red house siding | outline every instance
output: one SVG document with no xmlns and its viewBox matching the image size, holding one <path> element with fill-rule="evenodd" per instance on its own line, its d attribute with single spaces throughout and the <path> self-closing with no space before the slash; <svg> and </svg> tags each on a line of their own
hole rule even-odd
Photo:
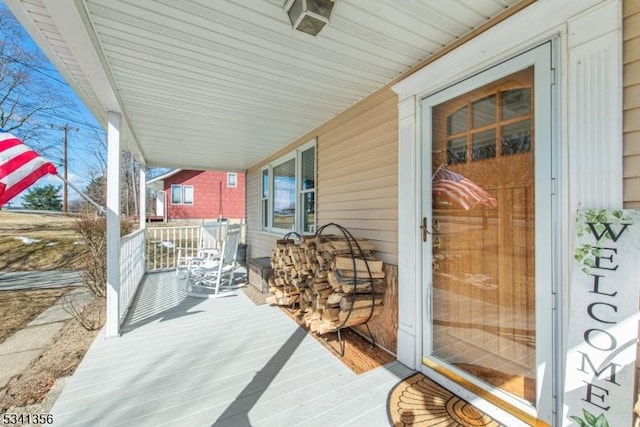
<svg viewBox="0 0 640 427">
<path fill-rule="evenodd" d="M 228 219 L 245 219 L 245 173 L 237 173 L 237 187 L 227 187 L 227 172 L 221 171 L 207 171 L 183 170 L 164 180 L 164 189 L 167 195 L 167 209 L 168 219 L 201 219 L 206 218 L 210 219 L 217 218 L 221 215 Z M 171 203 L 171 185 L 193 185 L 193 205 Z"/>
</svg>

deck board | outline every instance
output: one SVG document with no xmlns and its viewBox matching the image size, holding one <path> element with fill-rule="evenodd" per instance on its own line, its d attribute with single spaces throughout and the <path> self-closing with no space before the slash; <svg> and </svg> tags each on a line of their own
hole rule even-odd
<svg viewBox="0 0 640 427">
<path fill-rule="evenodd" d="M 235 296 L 206 300 L 188 297 L 172 272 L 147 274 L 120 337 L 106 340 L 99 335 L 52 409 L 56 426 L 109 426 L 128 425 L 145 426 L 172 425 L 191 426 L 212 425 L 219 426 L 348 425 L 387 426 L 386 399 L 391 387 L 413 371 L 396 362 L 357 376 L 335 356 L 278 309 L 266 305 L 256 306 L 239 290 Z"/>
</svg>

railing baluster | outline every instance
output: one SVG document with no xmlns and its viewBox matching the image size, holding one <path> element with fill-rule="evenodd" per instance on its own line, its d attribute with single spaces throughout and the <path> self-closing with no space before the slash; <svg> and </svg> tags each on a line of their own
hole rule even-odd
<svg viewBox="0 0 640 427">
<path fill-rule="evenodd" d="M 178 241 L 174 240 L 173 251 L 173 257 L 172 268 L 175 268 L 177 264 L 177 258 L 176 260 L 177 255 L 176 253 L 178 245 L 182 246 L 183 236 L 183 230 L 181 227 L 179 230 L 178 237 Z"/>
<path fill-rule="evenodd" d="M 140 255 L 144 250 L 145 239 L 144 238 L 145 230 L 141 229 L 121 238 L 120 247 L 121 257 L 120 270 L 121 282 L 119 305 L 118 309 L 119 319 L 122 322 L 131 303 L 144 274 L 144 260 Z"/>
<path fill-rule="evenodd" d="M 158 250 L 157 244 L 158 238 L 158 231 L 160 230 L 156 230 L 156 231 L 154 234 L 154 243 L 153 241 L 154 248 L 154 270 L 158 268 L 157 261 L 158 263 L 158 258 L 157 254 Z"/>
<path fill-rule="evenodd" d="M 147 239 L 147 250 L 144 252 L 147 254 L 146 265 L 149 271 L 168 269 L 172 269 L 176 268 L 178 251 L 181 250 L 184 256 L 195 256 L 197 252 L 200 235 L 200 226 L 178 226 L 176 227 L 152 227 L 148 228 Z M 149 246 L 153 244 L 153 250 Z"/>
<path fill-rule="evenodd" d="M 153 244 L 154 254 L 154 268 L 152 269 L 156 270 L 157 268 L 156 261 L 157 263 L 157 250 L 156 246 L 157 236 L 157 230 L 158 229 L 154 230 L 154 238 L 152 244 Z"/>
</svg>

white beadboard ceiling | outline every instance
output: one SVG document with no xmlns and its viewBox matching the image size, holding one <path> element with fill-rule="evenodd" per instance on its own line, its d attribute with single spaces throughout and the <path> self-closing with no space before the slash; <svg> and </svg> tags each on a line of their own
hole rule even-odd
<svg viewBox="0 0 640 427">
<path fill-rule="evenodd" d="M 108 110 L 123 114 L 122 132 L 125 146 L 148 165 L 178 168 L 244 170 L 302 136 L 384 85 L 411 67 L 518 2 L 512 0 L 337 0 L 330 23 L 315 37 L 292 30 L 283 8 L 283 0 L 4 0 L 11 10 L 104 126 Z"/>
</svg>

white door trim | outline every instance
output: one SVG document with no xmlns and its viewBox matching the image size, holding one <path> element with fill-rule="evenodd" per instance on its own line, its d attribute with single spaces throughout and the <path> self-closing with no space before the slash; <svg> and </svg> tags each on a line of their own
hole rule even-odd
<svg viewBox="0 0 640 427">
<path fill-rule="evenodd" d="M 540 0 L 398 83 L 392 88 L 399 96 L 399 253 L 399 309 L 398 360 L 415 369 L 420 367 L 422 346 L 420 324 L 422 292 L 420 265 L 419 236 L 420 194 L 413 181 L 419 172 L 409 159 L 419 159 L 421 155 L 418 145 L 419 132 L 417 100 L 440 90 L 557 36 L 562 66 L 555 74 L 561 93 L 558 99 L 561 111 L 555 135 L 560 153 L 559 159 L 552 159 L 562 172 L 553 188 L 560 196 L 561 218 L 553 218 L 561 223 L 559 274 L 563 286 L 559 290 L 562 312 L 567 313 L 570 253 L 576 207 L 605 207 L 618 208 L 622 206 L 622 85 L 621 0 L 585 0 L 578 2 Z M 592 104 L 607 106 L 607 110 L 582 108 L 586 98 Z M 563 342 L 568 319 L 563 314 L 559 342 Z M 583 73 L 590 67 L 601 67 L 601 73 Z M 598 165 L 597 174 L 591 172 L 591 165 Z M 590 125 L 589 129 L 582 127 L 586 122 Z"/>
</svg>

